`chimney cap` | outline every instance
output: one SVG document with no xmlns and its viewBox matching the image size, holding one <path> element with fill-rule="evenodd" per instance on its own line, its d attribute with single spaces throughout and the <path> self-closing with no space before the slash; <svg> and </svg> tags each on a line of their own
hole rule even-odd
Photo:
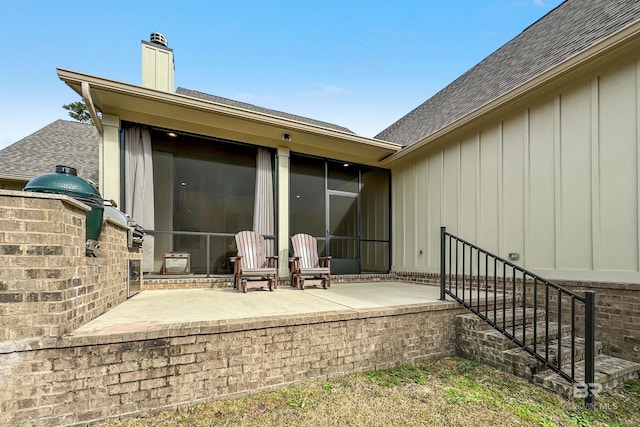
<svg viewBox="0 0 640 427">
<path fill-rule="evenodd" d="M 150 41 L 151 43 L 160 45 L 166 47 L 168 47 L 168 42 L 165 36 L 162 34 L 158 32 L 152 32 L 150 36 Z"/>
</svg>

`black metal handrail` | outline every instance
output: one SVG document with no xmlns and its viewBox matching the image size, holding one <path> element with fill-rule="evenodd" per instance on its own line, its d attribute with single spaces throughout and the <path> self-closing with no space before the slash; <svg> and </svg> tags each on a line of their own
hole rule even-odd
<svg viewBox="0 0 640 427">
<path fill-rule="evenodd" d="M 595 292 L 587 291 L 581 296 L 486 250 L 447 232 L 445 227 L 441 227 L 441 249 L 440 266 L 441 292 L 440 299 L 445 300 L 447 295 L 457 301 L 482 319 L 540 362 L 573 385 L 580 382 L 576 377 L 575 347 L 578 312 L 576 305 L 582 305 L 584 314 L 585 378 L 581 389 L 586 392 L 585 403 L 588 408 L 594 408 L 595 342 Z M 558 335 L 555 362 L 550 359 L 550 320 L 551 298 L 557 298 L 556 317 Z M 571 350 L 569 367 L 564 367 L 562 361 L 562 331 L 565 324 L 570 324 L 570 340 Z M 531 345 L 527 343 L 527 309 L 533 309 L 532 331 L 533 337 Z M 544 321 L 544 349 L 538 347 L 538 321 Z M 516 313 L 522 311 L 523 322 L 521 335 L 516 332 Z M 506 320 L 508 311 L 512 315 L 511 329 L 507 324 Z M 538 310 L 544 306 L 544 318 L 540 320 Z M 563 319 L 563 309 L 569 312 L 569 320 Z M 563 298 L 571 303 L 569 308 L 563 307 Z M 502 323 L 498 318 L 499 309 L 502 313 Z"/>
</svg>

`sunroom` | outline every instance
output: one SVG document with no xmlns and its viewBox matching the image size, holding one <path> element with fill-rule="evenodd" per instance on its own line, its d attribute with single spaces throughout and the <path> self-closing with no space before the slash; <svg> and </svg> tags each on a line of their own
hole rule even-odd
<svg viewBox="0 0 640 427">
<path fill-rule="evenodd" d="M 100 191 L 104 198 L 113 200 L 146 230 L 143 270 L 148 275 L 176 273 L 166 268 L 168 258 L 184 257 L 184 274 L 209 277 L 231 275 L 235 233 L 253 229 L 266 237 L 269 252 L 280 257 L 280 276 L 287 276 L 291 236 L 297 233 L 308 233 L 317 239 L 320 253 L 332 257 L 332 274 L 387 273 L 390 269 L 390 190 L 390 171 L 379 166 L 379 161 L 399 150 L 400 145 L 358 136 L 338 126 L 247 105 L 225 104 L 223 99 L 204 99 L 185 89 L 175 93 L 113 81 L 85 74 L 59 69 L 58 76 L 83 97 L 90 109 L 102 111 L 102 119 L 97 127 L 102 136 L 100 152 Z"/>
</svg>

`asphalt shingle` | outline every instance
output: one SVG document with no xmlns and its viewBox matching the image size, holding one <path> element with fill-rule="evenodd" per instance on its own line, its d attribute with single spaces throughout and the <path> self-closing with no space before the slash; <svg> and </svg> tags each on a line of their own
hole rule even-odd
<svg viewBox="0 0 640 427">
<path fill-rule="evenodd" d="M 640 18 L 640 2 L 636 0 L 567 0 L 525 30 L 418 107 L 378 134 L 376 138 L 409 146 L 432 134 L 566 60 L 570 57 L 586 49 Z"/>
<path fill-rule="evenodd" d="M 338 125 L 301 116 L 291 114 L 279 111 L 261 107 L 251 104 L 233 100 L 226 98 L 180 87 L 176 91 L 177 94 L 193 97 L 208 101 L 240 108 L 248 110 L 297 121 L 304 123 L 353 134 L 354 132 L 344 127 Z"/>
<path fill-rule="evenodd" d="M 4 176 L 33 177 L 46 173 L 54 172 L 56 165 L 64 165 L 76 168 L 79 176 L 97 183 L 98 173 L 99 136 L 94 126 L 89 124 L 63 120 L 57 120 L 0 151 L 0 173 Z"/>
</svg>

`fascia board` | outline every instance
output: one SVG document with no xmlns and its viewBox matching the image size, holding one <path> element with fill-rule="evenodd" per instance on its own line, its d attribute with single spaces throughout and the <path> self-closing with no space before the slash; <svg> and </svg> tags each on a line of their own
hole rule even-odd
<svg viewBox="0 0 640 427">
<path fill-rule="evenodd" d="M 81 82 L 86 82 L 90 85 L 95 104 L 101 107 L 101 91 L 116 93 L 136 98 L 189 108 L 246 120 L 258 122 L 285 129 L 298 131 L 341 140 L 347 142 L 359 144 L 383 151 L 383 157 L 393 154 L 401 149 L 401 145 L 386 141 L 363 137 L 344 132 L 263 113 L 195 98 L 184 95 L 160 91 L 98 77 L 69 70 L 57 68 L 59 78 L 80 95 L 82 95 Z"/>
</svg>

